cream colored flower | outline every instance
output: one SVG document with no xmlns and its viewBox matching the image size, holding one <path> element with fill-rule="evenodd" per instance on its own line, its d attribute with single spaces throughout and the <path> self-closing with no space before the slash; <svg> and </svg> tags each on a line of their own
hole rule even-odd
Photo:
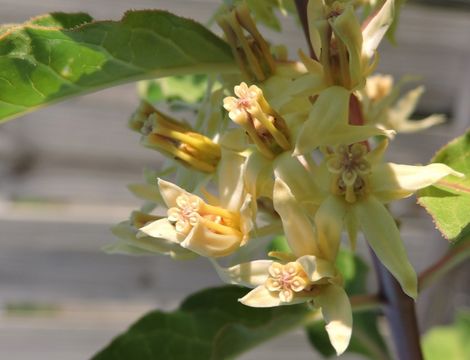
<svg viewBox="0 0 470 360">
<path fill-rule="evenodd" d="M 271 257 L 276 257 L 280 260 L 259 260 L 240 264 L 227 269 L 214 264 L 220 276 L 226 282 L 255 288 L 238 301 L 246 305 L 254 307 L 269 307 L 310 302 L 321 309 L 326 324 L 326 328 L 331 342 L 339 355 L 348 347 L 352 329 L 352 314 L 349 300 L 342 286 L 342 279 L 335 267 L 336 254 L 339 247 L 341 231 L 341 222 L 334 219 L 315 224 L 299 201 L 294 195 L 288 185 L 278 177 L 274 186 L 274 206 L 281 218 L 283 226 L 292 254 L 282 253 L 270 253 Z"/>
<path fill-rule="evenodd" d="M 150 223 L 140 229 L 141 233 L 156 238 L 162 238 L 177 244 L 202 256 L 209 257 L 217 257 L 226 256 L 234 252 L 248 241 L 248 234 L 251 228 L 251 217 L 249 213 L 249 206 L 250 196 L 246 196 L 239 209 L 230 209 L 220 206 L 210 205 L 199 197 L 186 191 L 171 183 L 159 179 L 158 184 L 162 197 L 168 208 L 167 217 Z"/>
<path fill-rule="evenodd" d="M 417 103 L 424 91 L 424 87 L 420 86 L 408 92 L 400 98 L 400 91 L 403 84 L 407 82 L 406 78 L 394 86 L 393 79 L 390 75 L 382 75 L 378 74 L 368 78 L 365 88 L 360 92 L 363 111 L 367 124 L 379 124 L 388 129 L 394 130 L 398 132 L 409 133 L 423 130 L 435 125 L 445 122 L 445 115 L 435 114 L 420 120 L 411 119 Z"/>
<path fill-rule="evenodd" d="M 431 185 L 448 175 L 457 176 L 463 175 L 442 164 L 437 163 L 424 166 L 415 166 L 386 163 L 381 159 L 389 141 L 383 141 L 378 147 L 369 152 L 364 144 L 342 145 L 324 148 L 325 158 L 322 164 L 318 169 L 314 178 L 324 197 L 315 215 L 315 223 L 321 223 L 327 221 L 337 224 L 345 224 L 351 241 L 354 247 L 358 230 L 362 230 L 368 242 L 381 261 L 395 277 L 409 296 L 416 298 L 417 294 L 417 280 L 415 271 L 409 261 L 398 229 L 394 219 L 384 204 L 410 196 L 417 190 Z"/>
</svg>

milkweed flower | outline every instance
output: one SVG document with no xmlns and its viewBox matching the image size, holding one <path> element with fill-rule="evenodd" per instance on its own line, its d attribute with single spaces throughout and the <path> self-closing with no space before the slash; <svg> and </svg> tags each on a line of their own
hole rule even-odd
<svg viewBox="0 0 470 360">
<path fill-rule="evenodd" d="M 249 212 L 249 203 L 251 198 L 248 194 L 237 209 L 224 207 L 223 204 L 213 205 L 206 202 L 198 196 L 187 192 L 181 188 L 169 182 L 159 179 L 158 186 L 164 202 L 168 208 L 167 216 L 152 222 L 140 228 L 141 236 L 150 236 L 154 238 L 160 238 L 171 242 L 205 257 L 220 257 L 229 255 L 234 252 L 248 241 L 248 235 L 251 228 L 251 216 Z"/>
<path fill-rule="evenodd" d="M 226 269 L 216 266 L 220 276 L 225 282 L 238 284 L 254 288 L 239 301 L 243 304 L 254 307 L 269 307 L 309 302 L 320 308 L 326 323 L 326 328 L 331 342 L 338 354 L 343 353 L 349 344 L 352 328 L 352 315 L 350 302 L 342 286 L 342 279 L 334 264 L 336 257 L 336 253 L 331 247 L 338 249 L 341 232 L 341 224 L 321 223 L 314 225 L 313 221 L 285 182 L 277 177 L 274 187 L 274 192 L 278 194 L 274 200 L 274 206 L 281 218 L 288 243 L 293 253 L 272 252 L 268 255 L 278 260 L 259 260 L 241 264 Z"/>
<path fill-rule="evenodd" d="M 445 121 L 445 116 L 440 114 L 434 114 L 420 120 L 416 120 L 410 118 L 415 109 L 416 105 L 424 91 L 424 86 L 419 86 L 409 91 L 400 98 L 400 90 L 403 84 L 406 80 L 401 81 L 394 86 L 392 76 L 377 74 L 376 75 L 368 77 L 366 85 L 360 92 L 362 108 L 366 124 L 379 124 L 389 129 L 405 133 L 417 132 L 442 123 Z"/>
<path fill-rule="evenodd" d="M 445 165 L 437 163 L 423 166 L 402 165 L 384 162 L 382 158 L 389 141 L 384 140 L 373 150 L 369 152 L 364 144 L 342 145 L 324 148 L 325 159 L 317 169 L 316 180 L 324 195 L 324 199 L 320 205 L 315 215 L 316 220 L 322 222 L 324 218 L 334 223 L 343 222 L 346 226 L 351 241 L 354 247 L 358 230 L 362 230 L 368 242 L 380 260 L 395 277 L 401 285 L 405 293 L 414 298 L 417 296 L 417 280 L 415 272 L 408 259 L 395 220 L 385 206 L 389 202 L 407 197 L 411 195 L 418 190 L 436 183 L 441 179 L 449 175 L 458 176 L 464 176 Z"/>
</svg>

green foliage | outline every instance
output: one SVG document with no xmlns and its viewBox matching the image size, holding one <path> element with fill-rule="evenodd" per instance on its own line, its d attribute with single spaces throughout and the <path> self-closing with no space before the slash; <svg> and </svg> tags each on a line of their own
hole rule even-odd
<svg viewBox="0 0 470 360">
<path fill-rule="evenodd" d="M 422 342 L 423 351 L 425 360 L 459 360 L 468 359 L 470 352 L 470 312 L 466 311 L 459 314 L 456 321 L 453 325 L 447 326 L 436 327 L 432 329 L 423 337 Z"/>
<path fill-rule="evenodd" d="M 351 341 L 349 346 L 346 352 L 361 354 L 368 358 L 375 360 L 389 359 L 388 351 L 383 338 L 378 329 L 377 324 L 378 313 L 374 311 L 366 311 L 353 313 L 353 331 Z M 366 283 L 368 270 L 368 266 L 359 257 L 348 251 L 341 251 L 337 259 L 337 265 L 343 276 L 345 283 L 345 288 L 349 296 L 350 295 L 366 294 Z M 323 356 L 328 357 L 336 356 L 336 352 L 331 345 L 326 332 L 322 323 L 318 322 L 310 324 L 306 328 L 307 334 L 311 343 Z"/>
<path fill-rule="evenodd" d="M 0 30 L 0 102 L 0 121 L 10 119 L 45 105 L 71 96 L 80 95 L 118 84 L 141 79 L 184 74 L 223 72 L 237 72 L 230 49 L 226 43 L 201 25 L 191 20 L 185 19 L 164 11 L 128 11 L 120 21 L 105 21 L 93 22 L 89 16 L 81 13 L 75 14 L 54 13 L 37 18 L 22 25 L 3 26 Z"/>
<path fill-rule="evenodd" d="M 172 102 L 181 101 L 189 103 L 195 103 L 202 100 L 206 91 L 207 85 L 207 76 L 200 74 L 195 75 L 190 75 L 167 77 L 160 79 L 143 81 L 139 83 L 139 93 L 142 98 L 151 103 L 155 103 L 165 101 L 172 103 Z"/>
<path fill-rule="evenodd" d="M 146 315 L 130 327 L 128 331 L 114 339 L 108 346 L 93 358 L 93 360 L 112 360 L 128 359 L 151 360 L 159 359 L 172 360 L 207 360 L 228 359 L 249 349 L 259 343 L 304 323 L 306 318 L 313 313 L 304 305 L 285 306 L 274 308 L 263 309 L 247 307 L 239 303 L 237 299 L 245 295 L 248 290 L 233 286 L 227 286 L 202 291 L 191 296 L 185 300 L 178 310 L 171 312 L 154 311 Z"/>
<path fill-rule="evenodd" d="M 422 190 L 418 194 L 419 202 L 430 214 L 433 218 L 436 225 L 444 237 L 453 242 L 464 238 L 470 236 L 470 131 L 466 134 L 454 140 L 438 151 L 431 161 L 447 164 L 454 169 L 466 175 L 465 179 L 453 176 L 449 176 L 438 182 L 435 186 L 431 186 Z"/>
</svg>

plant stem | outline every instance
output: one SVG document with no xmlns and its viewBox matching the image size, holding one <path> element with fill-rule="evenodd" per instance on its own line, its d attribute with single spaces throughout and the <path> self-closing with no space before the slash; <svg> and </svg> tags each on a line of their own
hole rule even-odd
<svg viewBox="0 0 470 360">
<path fill-rule="evenodd" d="M 466 260 L 470 257 L 470 241 L 465 241 L 449 250 L 444 256 L 433 265 L 421 273 L 418 278 L 420 291 L 430 286 L 431 283 L 437 280 L 446 273 L 460 264 Z"/>
<path fill-rule="evenodd" d="M 420 344 L 420 336 L 416 317 L 414 300 L 404 293 L 396 279 L 393 276 L 383 265 L 371 249 L 372 257 L 379 284 L 379 295 L 382 299 L 385 305 L 383 308 L 388 321 L 398 357 L 401 360 L 423 360 Z"/>
</svg>

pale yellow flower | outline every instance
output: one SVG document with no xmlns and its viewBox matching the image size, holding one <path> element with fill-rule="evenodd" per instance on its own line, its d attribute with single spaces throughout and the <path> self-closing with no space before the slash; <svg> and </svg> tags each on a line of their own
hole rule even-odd
<svg viewBox="0 0 470 360">
<path fill-rule="evenodd" d="M 200 197 L 190 193 L 169 182 L 159 179 L 158 184 L 163 200 L 168 208 L 167 217 L 154 221 L 140 228 L 140 233 L 156 238 L 161 238 L 177 244 L 186 249 L 205 257 L 216 257 L 227 256 L 234 252 L 248 241 L 248 235 L 251 228 L 251 217 L 249 209 L 250 196 L 245 196 L 243 203 L 237 202 L 238 209 L 208 204 Z"/>
<path fill-rule="evenodd" d="M 415 272 L 409 261 L 398 229 L 394 219 L 384 204 L 410 196 L 417 190 L 431 185 L 448 175 L 464 176 L 445 165 L 436 163 L 425 166 L 400 165 L 392 163 L 386 163 L 381 159 L 389 141 L 383 141 L 377 148 L 368 152 L 364 144 L 342 145 L 324 148 L 325 159 L 316 171 L 314 178 L 318 187 L 321 191 L 319 195 L 324 197 L 315 215 L 315 221 L 322 224 L 327 218 L 330 223 L 339 224 L 345 224 L 351 241 L 354 247 L 358 230 L 362 230 L 368 242 L 380 260 L 397 279 L 406 293 L 414 299 L 417 295 L 417 280 Z"/>
<path fill-rule="evenodd" d="M 276 257 L 280 260 L 259 260 L 240 264 L 226 269 L 214 264 L 220 276 L 225 282 L 243 285 L 255 288 L 238 301 L 246 305 L 254 307 L 269 307 L 309 302 L 320 308 L 326 323 L 326 328 L 331 342 L 339 355 L 348 347 L 352 329 L 352 314 L 349 300 L 342 286 L 341 276 L 337 271 L 334 264 L 339 246 L 341 231 L 341 220 L 336 225 L 329 221 L 314 224 L 312 219 L 284 181 L 277 177 L 274 187 L 274 206 L 281 218 L 283 226 L 292 254 L 282 253 L 270 253 L 271 257 Z"/>
<path fill-rule="evenodd" d="M 388 75 L 383 75 L 377 74 L 368 78 L 365 88 L 360 93 L 363 112 L 367 124 L 379 124 L 388 129 L 394 130 L 398 132 L 409 133 L 423 130 L 435 125 L 442 124 L 445 120 L 445 116 L 438 114 L 431 115 L 421 120 L 416 120 L 411 118 L 417 103 L 424 91 L 424 87 L 420 86 L 409 91 L 400 98 L 400 91 L 402 86 L 407 80 L 403 80 L 394 86 L 392 77 Z"/>
</svg>

